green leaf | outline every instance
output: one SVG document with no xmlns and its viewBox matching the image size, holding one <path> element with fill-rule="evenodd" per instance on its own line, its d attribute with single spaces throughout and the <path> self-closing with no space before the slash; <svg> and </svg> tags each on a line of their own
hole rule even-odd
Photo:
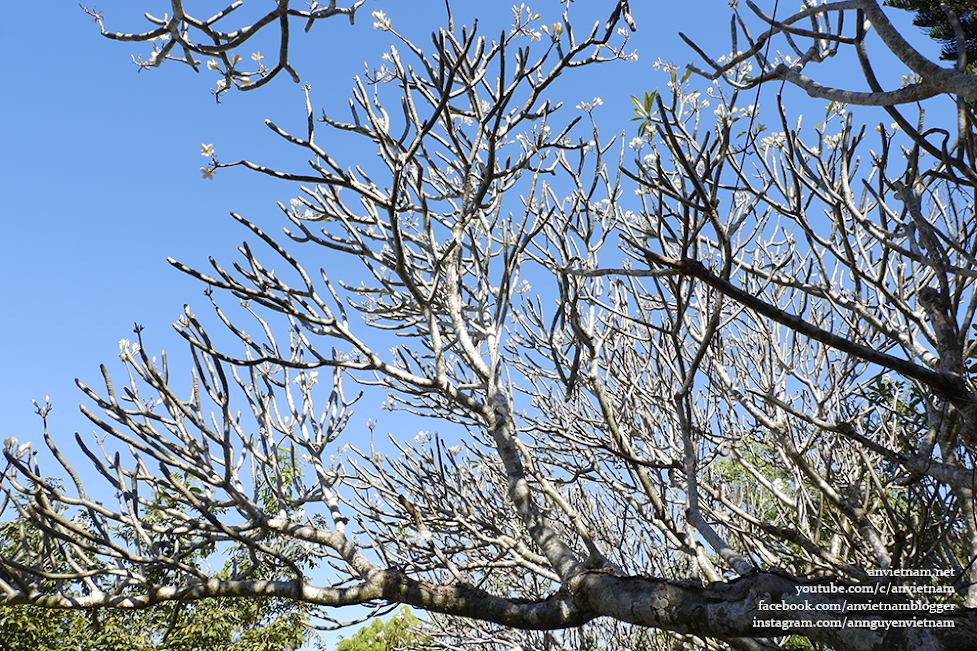
<svg viewBox="0 0 977 651">
<path fill-rule="evenodd" d="M 657 88 L 650 93 L 652 94 L 645 93 L 645 107 L 649 114 L 651 114 L 654 106 L 655 99 L 657 95 Z"/>
</svg>

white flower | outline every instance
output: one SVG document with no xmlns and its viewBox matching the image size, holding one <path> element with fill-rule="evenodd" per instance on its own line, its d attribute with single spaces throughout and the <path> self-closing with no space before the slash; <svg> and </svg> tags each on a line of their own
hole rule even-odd
<svg viewBox="0 0 977 651">
<path fill-rule="evenodd" d="M 119 340 L 120 358 L 124 360 L 129 357 L 138 354 L 140 350 L 139 344 L 132 345 L 128 339 Z"/>
<path fill-rule="evenodd" d="M 674 72 L 678 70 L 679 66 L 671 62 L 666 62 L 661 60 L 659 57 L 656 62 L 653 64 L 653 68 L 657 71 L 663 69 L 667 72 Z"/>
<path fill-rule="evenodd" d="M 5 440 L 5 450 L 12 456 L 16 458 L 23 457 L 32 447 L 32 442 L 26 442 L 18 446 L 18 438 L 12 437 Z"/>
<path fill-rule="evenodd" d="M 214 157 L 214 151 L 213 144 L 202 144 L 201 146 L 200 155 L 208 157 Z"/>
<path fill-rule="evenodd" d="M 844 116 L 847 111 L 847 104 L 839 102 L 835 102 L 830 105 L 830 117 L 836 116 Z"/>
<path fill-rule="evenodd" d="M 217 60 L 213 59 L 212 59 L 207 62 L 207 68 L 210 70 L 214 71 L 218 71 L 219 69 L 219 64 Z"/>
<path fill-rule="evenodd" d="M 722 126 L 727 126 L 737 119 L 736 113 L 734 111 L 731 115 L 725 104 L 720 104 L 713 112 L 717 119 L 717 123 Z"/>
<path fill-rule="evenodd" d="M 833 150 L 837 148 L 840 142 L 842 136 L 841 134 L 837 134 L 832 136 L 827 136 L 825 139 L 825 145 L 829 150 Z"/>
<path fill-rule="evenodd" d="M 774 132 L 760 140 L 764 148 L 772 148 L 779 149 L 783 148 L 786 143 L 786 137 L 784 132 Z"/>
<path fill-rule="evenodd" d="M 902 77 L 902 86 L 905 87 L 916 84 L 921 83 L 922 79 L 919 75 L 914 73 L 910 73 Z"/>
<path fill-rule="evenodd" d="M 647 142 L 644 138 L 640 137 L 635 137 L 630 140 L 629 147 L 638 152 Z"/>
<path fill-rule="evenodd" d="M 656 151 L 648 154 L 643 157 L 643 162 L 646 167 L 650 167 L 650 166 L 654 165 L 658 158 Z"/>
<path fill-rule="evenodd" d="M 589 112 L 595 107 L 603 104 L 602 98 L 595 97 L 592 103 L 583 102 L 577 105 L 575 109 L 584 111 Z"/>
<path fill-rule="evenodd" d="M 208 180 L 213 180 L 213 176 L 215 170 L 209 167 L 201 167 L 200 170 L 202 174 L 202 178 Z"/>
<path fill-rule="evenodd" d="M 383 11 L 375 11 L 371 13 L 375 21 L 373 25 L 375 30 L 386 31 L 390 31 L 392 27 L 391 20 L 387 17 Z"/>
<path fill-rule="evenodd" d="M 261 65 L 261 60 L 264 56 L 260 54 L 260 51 L 259 51 L 252 54 L 251 57 L 254 61 L 260 65 Z"/>
<path fill-rule="evenodd" d="M 293 382 L 294 384 L 302 386 L 313 386 L 318 384 L 317 376 L 318 372 L 313 370 L 312 372 L 300 374 Z"/>
<path fill-rule="evenodd" d="M 217 87 L 219 91 L 223 90 L 225 89 L 227 84 L 226 79 L 221 78 L 217 82 Z"/>
<path fill-rule="evenodd" d="M 423 444 L 429 439 L 429 433 L 426 431 L 419 431 L 418 435 L 414 437 L 415 442 Z"/>
<path fill-rule="evenodd" d="M 236 53 L 231 55 L 231 61 L 232 65 L 236 65 L 237 63 L 241 61 L 242 57 Z"/>
</svg>

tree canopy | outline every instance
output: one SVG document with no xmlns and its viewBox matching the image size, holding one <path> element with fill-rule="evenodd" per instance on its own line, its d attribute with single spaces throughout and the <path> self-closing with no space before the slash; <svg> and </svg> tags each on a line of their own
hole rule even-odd
<svg viewBox="0 0 977 651">
<path fill-rule="evenodd" d="M 409 608 L 403 606 L 399 612 L 385 621 L 378 618 L 372 620 L 368 625 L 364 626 L 349 639 L 340 640 L 336 647 L 336 651 L 394 651 L 423 645 L 424 641 L 417 635 L 416 630 L 420 623 L 417 617 L 411 613 Z"/>
<path fill-rule="evenodd" d="M 510 28 L 491 36 L 447 13 L 429 41 L 399 32 L 381 10 L 371 20 L 393 43 L 380 66 L 355 81 L 348 116 L 317 115 L 307 101 L 308 129 L 298 134 L 267 126 L 310 158 L 306 171 L 277 170 L 249 160 L 226 162 L 207 144 L 205 176 L 243 167 L 281 180 L 292 196 L 279 203 L 286 231 L 273 237 L 244 215 L 232 214 L 249 235 L 234 263 L 170 263 L 207 286 L 209 320 L 188 307 L 175 327 L 187 342 L 192 366 L 187 391 L 141 337 L 121 343 L 122 383 L 103 366 L 104 388 L 79 385 L 91 403 L 81 408 L 103 437 L 75 437 L 82 458 L 44 429 L 44 442 L 61 467 L 42 470 L 28 445 L 6 441 L 3 513 L 17 539 L 0 553 L 0 592 L 5 606 L 134 611 L 227 598 L 276 599 L 330 623 L 336 606 L 367 605 L 384 612 L 404 604 L 431 614 L 415 644 L 433 648 L 536 649 L 966 649 L 977 648 L 977 517 L 975 510 L 977 246 L 973 109 L 977 80 L 968 71 L 965 34 L 956 34 L 956 64 L 943 67 L 910 45 L 874 0 L 810 3 L 784 19 L 753 5 L 732 8 L 731 49 L 722 55 L 686 39 L 703 61 L 684 70 L 663 62 L 669 87 L 635 96 L 635 135 L 602 132 L 591 101 L 565 107 L 550 93 L 593 66 L 634 65 L 628 41 L 636 25 L 625 0 L 607 2 L 607 19 L 585 29 L 567 1 L 558 20 L 515 6 Z M 362 11 L 362 2 L 295 9 L 281 1 L 255 23 L 230 26 L 240 2 L 207 19 L 177 1 L 146 33 L 103 33 L 113 39 L 153 43 L 146 68 L 177 61 L 221 75 L 215 94 L 260 88 L 282 71 L 298 81 L 288 47 L 292 28 Z M 380 389 L 384 409 L 432 419 L 432 428 L 414 437 L 351 421 Z M 818 64 L 837 55 L 858 61 L 867 91 L 818 77 Z M 818 124 L 791 111 L 787 85 L 830 103 Z M 899 61 L 913 82 L 887 89 L 871 63 L 880 50 Z M 278 61 L 240 55 L 255 31 L 279 30 Z M 849 105 L 883 107 L 892 123 L 857 124 Z M 90 465 L 109 490 L 84 483 L 77 464 Z M 360 143 L 336 152 L 325 133 Z M 919 109 L 949 105 L 944 124 Z M 324 269 L 323 257 L 345 260 L 339 275 Z"/>
<path fill-rule="evenodd" d="M 929 36 L 943 44 L 941 59 L 955 61 L 959 59 L 961 51 L 965 52 L 967 61 L 972 64 L 977 61 L 977 16 L 974 12 L 977 4 L 969 0 L 959 0 L 955 2 L 941 3 L 930 0 L 886 0 L 886 5 L 916 12 L 914 24 L 926 30 Z M 960 42 L 964 43 L 965 47 L 958 50 Z"/>
</svg>

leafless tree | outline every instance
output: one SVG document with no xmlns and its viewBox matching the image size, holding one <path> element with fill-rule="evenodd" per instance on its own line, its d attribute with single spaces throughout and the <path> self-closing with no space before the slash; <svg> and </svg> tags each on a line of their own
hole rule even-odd
<svg viewBox="0 0 977 651">
<path fill-rule="evenodd" d="M 945 70 L 908 46 L 873 0 L 849 0 L 809 7 L 784 20 L 752 8 L 767 30 L 752 38 L 746 17 L 734 13 L 732 55 L 705 61 L 715 85 L 673 69 L 670 96 L 645 95 L 639 138 L 602 137 L 586 103 L 572 120 L 548 95 L 549 86 L 575 68 L 628 57 L 625 1 L 591 31 L 574 30 L 568 13 L 550 26 L 518 9 L 513 28 L 494 41 L 449 20 L 426 53 L 378 12 L 375 25 L 398 39 L 376 76 L 356 82 L 349 123 L 323 114 L 322 124 L 364 139 L 381 163 L 342 162 L 316 143 L 311 105 L 308 134 L 272 130 L 312 155 L 311 173 L 280 172 L 246 161 L 229 163 L 302 184 L 302 195 L 279 206 L 288 221 L 288 248 L 239 214 L 235 218 L 274 254 L 270 264 L 245 243 L 240 262 L 206 271 L 171 263 L 209 286 L 217 320 L 240 344 L 236 352 L 218 345 L 189 307 L 177 327 L 189 344 L 194 366 L 190 395 L 177 396 L 166 368 L 139 345 L 122 342 L 129 382 L 100 391 L 81 386 L 98 409 L 82 408 L 106 438 L 78 444 L 119 498 L 110 506 L 89 496 L 68 459 L 45 433 L 71 488 L 46 478 L 23 445 L 8 444 L 4 507 L 20 524 L 21 546 L 1 559 L 4 603 L 67 608 L 139 608 L 163 601 L 228 596 L 278 596 L 306 603 L 326 619 L 332 606 L 408 604 L 435 614 L 430 643 L 455 648 L 620 648 L 775 649 L 793 634 L 822 649 L 977 649 L 977 517 L 974 507 L 977 400 L 972 374 L 977 265 L 972 107 L 977 91 L 965 61 Z M 385 408 L 432 417 L 443 435 L 394 433 L 382 449 L 349 419 L 354 401 L 343 389 L 349 381 L 386 390 Z M 778 98 L 779 131 L 765 130 L 741 98 L 780 80 L 836 102 L 821 125 L 804 128 Z M 871 90 L 860 94 L 813 83 L 803 71 L 841 49 L 861 59 Z M 885 91 L 873 75 L 865 36 L 872 30 L 920 79 L 908 87 Z M 959 98 L 953 132 L 905 118 L 897 104 L 944 94 Z M 887 106 L 901 129 L 859 127 L 840 102 Z M 350 261 L 341 279 L 311 268 L 324 251 Z M 769 44 L 782 38 L 798 57 L 774 61 Z M 220 573 L 205 564 L 214 555 L 235 559 Z M 332 390 L 319 388 L 318 372 L 329 374 Z"/>
<path fill-rule="evenodd" d="M 229 26 L 233 13 L 244 5 L 244 0 L 235 0 L 224 9 L 207 18 L 201 19 L 187 13 L 182 0 L 171 0 L 172 15 L 166 14 L 161 18 L 146 12 L 145 17 L 153 27 L 143 32 L 131 33 L 106 31 L 101 11 L 81 5 L 82 10 L 97 22 L 104 36 L 110 39 L 125 42 L 149 42 L 153 49 L 147 60 L 133 55 L 133 62 L 143 69 L 158 67 L 166 61 L 176 61 L 188 65 L 198 72 L 203 68 L 220 72 L 222 76 L 213 92 L 219 101 L 221 95 L 231 89 L 250 90 L 257 89 L 270 81 L 285 70 L 296 84 L 300 78 L 288 59 L 289 51 L 291 18 L 305 20 L 304 31 L 309 32 L 317 21 L 340 15 L 348 17 L 351 24 L 355 22 L 356 12 L 367 0 L 356 0 L 347 7 L 338 7 L 336 0 L 321 4 L 313 0 L 302 10 L 292 8 L 289 1 L 276 2 L 274 8 L 252 23 L 235 27 Z M 241 69 L 240 62 L 250 65 L 238 52 L 256 34 L 270 31 L 278 27 L 279 41 L 278 61 L 270 68 L 261 61 L 261 57 L 252 58 L 258 67 L 253 70 Z M 212 58 L 204 65 L 194 54 Z M 203 38 L 207 42 L 199 42 L 195 38 Z"/>
</svg>

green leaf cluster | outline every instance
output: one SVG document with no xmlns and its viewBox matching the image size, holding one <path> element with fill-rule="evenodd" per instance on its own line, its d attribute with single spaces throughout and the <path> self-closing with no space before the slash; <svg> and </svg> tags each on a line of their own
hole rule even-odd
<svg viewBox="0 0 977 651">
<path fill-rule="evenodd" d="M 635 108 L 634 113 L 636 117 L 633 118 L 629 121 L 638 121 L 638 135 L 641 137 L 650 138 L 653 134 L 653 128 L 652 117 L 659 111 L 655 107 L 655 101 L 657 94 L 657 88 L 650 93 L 644 91 L 642 101 L 633 95 L 631 98 Z"/>
<path fill-rule="evenodd" d="M 207 599 L 198 601 L 165 603 L 139 610 L 99 609 L 84 610 L 59 610 L 30 605 L 0 606 L 0 648 L 4 651 L 294 651 L 310 640 L 312 629 L 305 605 L 283 599 L 251 597 Z M 28 547 L 39 551 L 43 546 L 39 532 L 29 520 L 16 520 L 0 524 L 0 556 L 17 561 Z M 244 575 L 253 580 L 272 580 L 285 577 L 282 572 L 265 564 L 255 565 L 245 548 L 230 549 L 219 578 L 229 580 Z M 156 507 L 146 509 L 142 517 L 144 524 L 162 520 L 165 509 L 178 509 L 181 505 L 163 492 Z M 305 550 L 284 538 L 270 537 L 266 544 L 278 547 L 285 555 L 299 563 L 305 562 Z M 214 552 L 213 545 L 204 545 L 185 553 L 179 558 L 184 563 L 200 569 Z M 159 565 L 143 568 L 150 583 L 162 585 L 176 578 L 174 570 Z M 166 555 L 175 555 L 179 541 L 176 536 L 154 536 L 153 544 Z M 279 462 L 288 481 L 297 471 L 296 465 L 286 453 L 280 451 Z M 170 481 L 182 483 L 191 493 L 200 491 L 191 478 L 174 473 Z M 49 572 L 64 571 L 63 561 L 49 556 Z M 260 495 L 266 503 L 273 504 L 269 488 Z M 84 512 L 77 514 L 77 523 L 83 525 L 87 519 Z M 71 587 L 58 588 L 71 595 Z M 111 581 L 101 589 L 113 589 Z M 132 537 L 134 532 L 126 531 L 122 535 Z"/>
<path fill-rule="evenodd" d="M 184 604 L 165 604 L 138 611 L 100 610 L 96 611 L 54 610 L 36 606 L 0 606 L 0 635 L 5 651 L 294 651 L 310 638 L 309 621 L 300 608 L 293 604 L 276 604 L 269 600 L 247 599 L 216 599 Z"/>
<path fill-rule="evenodd" d="M 406 606 L 399 610 L 397 614 L 386 621 L 376 618 L 356 632 L 352 638 L 338 641 L 337 651 L 393 651 L 414 648 L 425 641 L 417 634 L 417 626 L 420 621 Z"/>
<path fill-rule="evenodd" d="M 952 24 L 946 14 L 941 8 L 941 0 L 886 0 L 885 5 L 917 13 L 912 24 L 923 29 L 928 37 L 942 44 L 941 59 L 945 60 L 956 61 L 958 57 L 957 41 Z M 972 63 L 977 61 L 977 12 L 975 6 L 964 0 L 945 0 L 945 4 L 951 8 L 957 16 L 964 33 L 967 61 Z"/>
</svg>

